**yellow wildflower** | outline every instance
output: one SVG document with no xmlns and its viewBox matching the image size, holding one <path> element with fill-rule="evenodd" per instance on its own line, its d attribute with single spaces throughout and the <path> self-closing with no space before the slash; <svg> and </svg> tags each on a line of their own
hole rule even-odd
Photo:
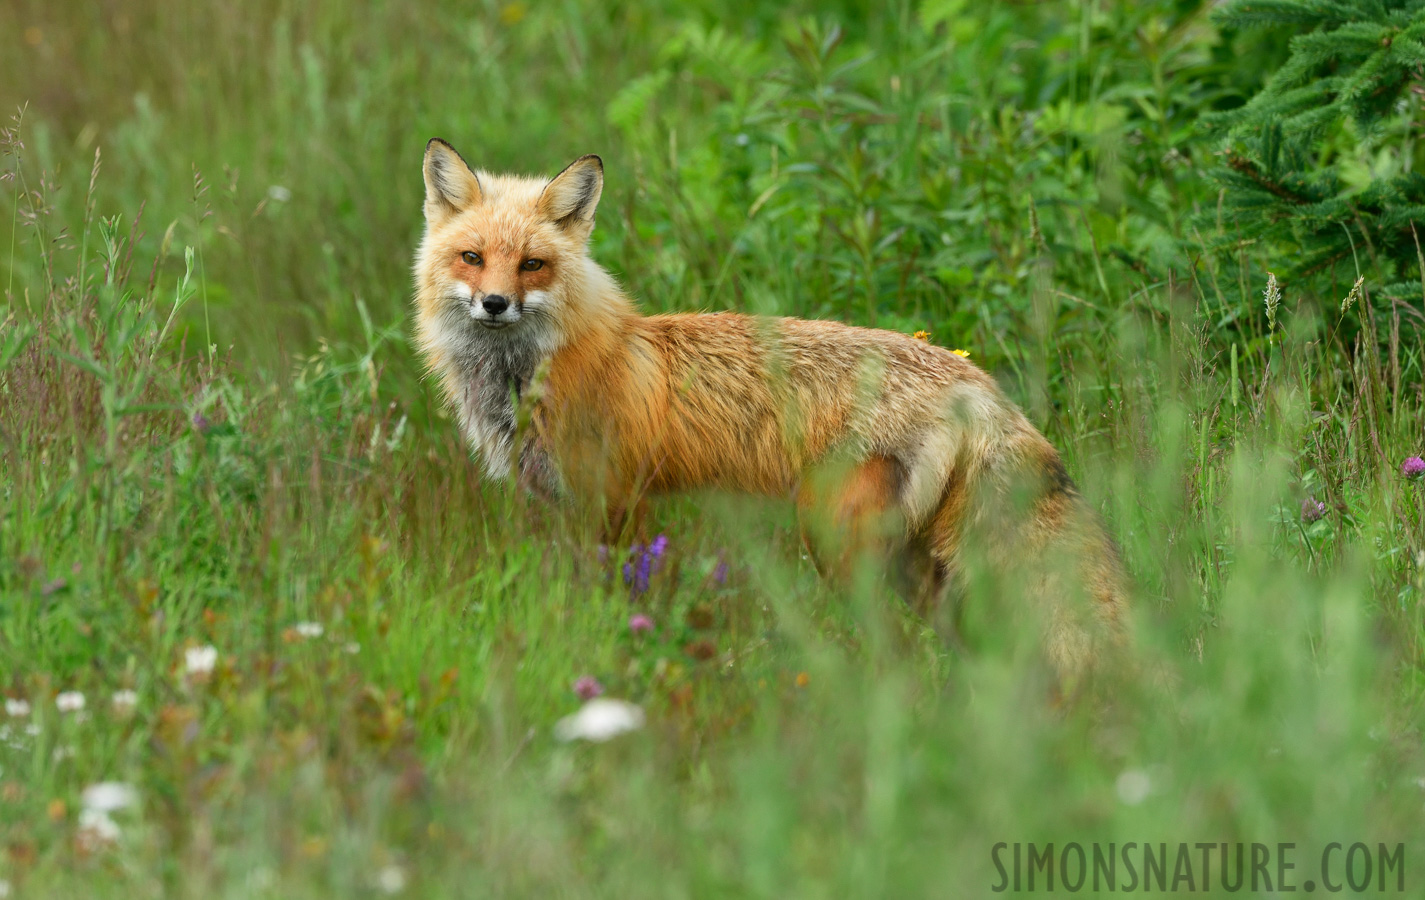
<svg viewBox="0 0 1425 900">
<path fill-rule="evenodd" d="M 970 352 L 967 350 L 957 348 L 952 350 L 953 353 L 963 358 L 967 358 L 970 356 Z"/>
<path fill-rule="evenodd" d="M 919 330 L 913 333 L 913 339 L 929 342 L 931 338 L 931 332 L 927 330 Z"/>
</svg>

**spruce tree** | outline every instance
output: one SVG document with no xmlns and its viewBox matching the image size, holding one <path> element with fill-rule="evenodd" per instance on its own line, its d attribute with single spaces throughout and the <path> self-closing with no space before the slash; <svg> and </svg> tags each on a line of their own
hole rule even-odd
<svg viewBox="0 0 1425 900">
<path fill-rule="evenodd" d="M 1269 28 L 1290 36 L 1288 59 L 1242 107 L 1206 116 L 1204 126 L 1221 137 L 1221 164 L 1215 174 L 1223 189 L 1220 202 L 1202 215 L 1228 245 L 1251 240 L 1286 280 L 1327 291 L 1351 284 L 1359 270 L 1395 297 L 1420 298 L 1425 222 L 1425 146 L 1418 141 L 1425 60 L 1425 0 L 1236 0 L 1221 7 L 1214 16 L 1226 28 Z"/>
</svg>

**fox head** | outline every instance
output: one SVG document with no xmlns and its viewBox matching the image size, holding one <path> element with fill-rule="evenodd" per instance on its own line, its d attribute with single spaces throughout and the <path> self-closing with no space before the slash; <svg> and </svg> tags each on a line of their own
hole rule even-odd
<svg viewBox="0 0 1425 900">
<path fill-rule="evenodd" d="M 497 175 L 472 170 L 448 143 L 434 138 L 427 146 L 424 161 L 426 231 L 416 261 L 418 338 L 433 360 L 520 347 L 550 352 L 592 311 L 585 308 L 602 292 L 602 281 L 608 278 L 586 254 L 603 183 L 603 168 L 599 156 L 589 155 L 577 159 L 551 180 Z"/>
</svg>

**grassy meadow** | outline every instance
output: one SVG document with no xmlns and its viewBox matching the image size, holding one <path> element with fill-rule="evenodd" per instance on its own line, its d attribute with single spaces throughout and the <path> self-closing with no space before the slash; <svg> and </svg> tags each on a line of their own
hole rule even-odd
<svg viewBox="0 0 1425 900">
<path fill-rule="evenodd" d="M 0 897 L 986 897 L 999 883 L 994 844 L 1295 843 L 1298 890 L 1329 843 L 1405 846 L 1404 892 L 1380 871 L 1357 893 L 1425 892 L 1425 482 L 1402 474 L 1405 459 L 1425 454 L 1425 312 L 1383 293 L 1368 249 L 1264 302 L 1269 273 L 1285 272 L 1292 249 L 1239 238 L 1218 215 L 1217 144 L 1198 126 L 1204 112 L 1239 106 L 1284 59 L 1284 34 L 1221 28 L 1205 3 L 1101 0 L 763 4 L 747 0 L 410 3 L 12 0 L 0 6 L 0 695 Z M 1133 579 L 1131 666 L 1105 673 L 1090 698 L 1058 708 L 1047 702 L 1034 618 L 988 588 L 966 598 L 967 646 L 952 644 L 874 580 L 830 585 L 804 559 L 790 504 L 709 494 L 655 503 L 649 533 L 668 539 L 642 590 L 635 549 L 606 547 L 563 511 L 484 482 L 409 345 L 410 263 L 421 228 L 423 147 L 438 134 L 481 168 L 553 174 L 580 154 L 600 153 L 607 177 L 591 251 L 648 311 L 723 309 L 828 318 L 908 332 L 970 351 L 1050 438 L 1118 541 Z M 574 684 L 587 677 L 646 711 L 645 727 L 606 743 L 557 741 L 553 725 L 581 707 Z M 1333 145 L 1360 166 L 1411 166 L 1421 153 L 1410 140 L 1357 149 Z"/>
</svg>

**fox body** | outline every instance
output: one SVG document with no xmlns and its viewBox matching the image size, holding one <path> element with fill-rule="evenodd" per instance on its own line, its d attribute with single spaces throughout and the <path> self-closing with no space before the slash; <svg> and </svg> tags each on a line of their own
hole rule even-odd
<svg viewBox="0 0 1425 900">
<path fill-rule="evenodd" d="M 833 523 L 843 537 L 913 545 L 931 560 L 937 585 L 957 573 L 967 541 L 976 541 L 991 562 L 1013 569 L 1056 552 L 1072 563 L 1072 579 L 1041 572 L 1036 590 L 1048 600 L 1048 655 L 1064 676 L 1082 670 L 1100 641 L 1117 635 L 1124 590 L 1116 554 L 1065 472 L 1057 452 L 982 370 L 957 354 L 898 333 L 827 322 L 721 313 L 641 316 L 611 277 L 586 252 L 604 176 L 599 158 L 583 156 L 551 181 L 474 172 L 444 141 L 432 140 L 424 163 L 426 231 L 415 263 L 417 342 L 491 477 L 515 477 L 535 490 L 602 502 L 614 524 L 646 494 L 704 487 L 795 497 L 803 509 Z M 531 426 L 516 448 L 516 418 L 522 399 L 532 407 Z M 1067 600 L 1076 589 L 1086 602 Z"/>
</svg>

